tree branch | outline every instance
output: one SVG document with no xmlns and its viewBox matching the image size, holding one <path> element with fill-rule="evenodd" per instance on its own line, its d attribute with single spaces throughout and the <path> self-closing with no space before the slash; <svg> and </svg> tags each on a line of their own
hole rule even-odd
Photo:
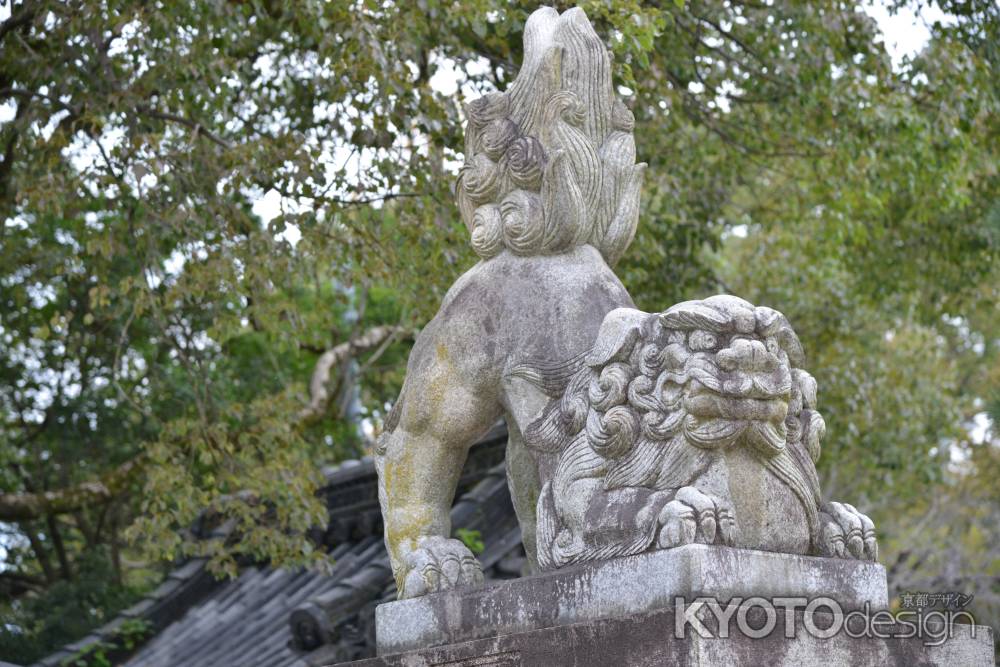
<svg viewBox="0 0 1000 667">
<path fill-rule="evenodd" d="M 68 581 L 73 578 L 72 571 L 60 528 L 55 514 L 49 513 L 46 517 L 46 524 L 48 528 L 48 533 L 53 545 L 60 567 L 63 579 Z"/>
<path fill-rule="evenodd" d="M 44 545 L 39 538 L 33 526 L 23 526 L 25 535 L 27 536 L 30 545 L 48 583 L 56 582 L 57 578 L 54 568 L 52 566 L 49 554 Z"/>
<path fill-rule="evenodd" d="M 0 163 L 0 205 L 6 206 L 13 203 L 16 198 L 11 185 L 15 152 L 22 132 L 23 118 L 26 116 L 30 101 L 25 98 L 17 106 L 14 122 L 10 123 L 10 135 L 3 149 L 3 159 Z M 0 225 L 0 239 L 3 238 L 6 225 Z"/>
<path fill-rule="evenodd" d="M 141 456 L 121 465 L 97 481 L 86 482 L 60 490 L 31 493 L 8 493 L 0 494 L 0 521 L 23 521 L 53 515 L 68 513 L 81 508 L 99 505 L 109 502 L 122 491 L 141 466 Z"/>
<path fill-rule="evenodd" d="M 5 87 L 0 90 L 0 97 L 18 97 L 24 99 L 29 99 L 33 98 L 47 101 L 54 106 L 69 112 L 74 115 L 79 115 L 79 110 L 53 96 L 34 91 L 16 87 Z"/>
<path fill-rule="evenodd" d="M 407 333 L 402 327 L 391 325 L 383 325 L 372 328 L 352 340 L 339 344 L 323 353 L 317 361 L 310 383 L 310 402 L 299 414 L 299 420 L 309 420 L 317 418 L 322 415 L 330 398 L 328 386 L 332 369 L 354 354 L 377 347 L 393 337 Z"/>
<path fill-rule="evenodd" d="M 46 581 L 43 579 L 25 574 L 7 570 L 9 571 L 0 571 L 0 595 L 11 599 L 15 599 L 27 593 L 36 592 L 44 588 Z"/>
<path fill-rule="evenodd" d="M 325 196 L 322 198 L 326 201 L 342 205 L 362 205 L 382 201 L 386 201 L 399 198 L 405 198 L 422 196 L 423 193 L 415 192 L 405 192 L 401 193 L 391 193 L 363 198 L 349 199 Z"/>
<path fill-rule="evenodd" d="M 326 203 L 344 206 L 363 205 L 397 199 L 423 196 L 428 193 L 418 192 L 393 192 L 365 197 L 347 198 L 327 195 L 325 191 L 321 193 L 304 193 L 290 191 L 277 181 L 268 180 L 257 184 L 266 192 L 272 189 L 282 196 L 291 199 L 302 197 L 308 197 Z"/>
<path fill-rule="evenodd" d="M 203 136 L 207 139 L 219 146 L 228 149 L 232 147 L 230 143 L 212 132 L 206 128 L 200 123 L 182 116 L 172 113 L 157 111 L 145 105 L 141 105 L 136 108 L 142 114 L 154 118 L 180 124 L 189 128 L 197 135 Z"/>
<path fill-rule="evenodd" d="M 4 39 L 8 33 L 31 22 L 35 16 L 36 10 L 34 7 L 25 9 L 19 13 L 10 17 L 0 25 L 0 42 Z"/>
<path fill-rule="evenodd" d="M 55 491 L 0 494 L 0 521 L 23 521 L 71 513 L 81 509 L 105 505 L 115 499 L 144 465 L 144 458 L 141 454 L 135 458 L 119 466 L 98 480 L 86 482 Z M 398 325 L 380 325 L 366 331 L 349 341 L 335 346 L 322 354 L 316 364 L 310 384 L 310 402 L 298 415 L 299 421 L 314 420 L 323 413 L 330 398 L 328 386 L 332 369 L 350 356 L 385 345 L 395 337 L 407 337 L 413 334 Z"/>
</svg>

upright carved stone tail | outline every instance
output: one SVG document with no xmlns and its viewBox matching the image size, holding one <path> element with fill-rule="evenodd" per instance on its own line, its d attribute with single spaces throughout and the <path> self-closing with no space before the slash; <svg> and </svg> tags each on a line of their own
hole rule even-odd
<svg viewBox="0 0 1000 667">
<path fill-rule="evenodd" d="M 490 94 L 467 105 L 466 161 L 460 173 L 456 190 L 459 207 L 477 253 L 484 258 L 493 257 L 505 248 L 518 255 L 547 255 L 589 243 L 599 250 L 609 265 L 617 262 L 633 238 L 638 219 L 640 190 L 645 164 L 635 164 L 634 117 L 612 90 L 609 53 L 582 11 L 576 7 L 560 15 L 550 7 L 535 11 L 526 24 L 524 38 L 524 64 L 508 92 Z"/>
</svg>

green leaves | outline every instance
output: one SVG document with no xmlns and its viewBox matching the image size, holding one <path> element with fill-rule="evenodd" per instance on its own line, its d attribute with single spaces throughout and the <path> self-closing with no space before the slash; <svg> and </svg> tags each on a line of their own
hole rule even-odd
<svg viewBox="0 0 1000 667">
<path fill-rule="evenodd" d="M 130 559 L 161 559 L 194 552 L 210 555 L 218 571 L 232 573 L 239 555 L 286 563 L 320 563 L 305 531 L 324 517 L 313 495 L 321 464 L 365 451 L 357 424 L 337 405 L 315 423 L 292 426 L 320 353 L 379 323 L 418 328 L 434 314 L 450 284 L 475 261 L 450 191 L 462 149 L 463 102 L 509 84 L 519 64 L 524 24 L 536 2 L 427 2 L 410 3 L 130 2 L 41 3 L 28 21 L 0 36 L 0 156 L 0 407 L 0 492 L 63 488 L 95 478 L 138 455 L 156 463 L 116 504 L 114 528 L 100 506 L 55 521 L 74 577 L 99 571 L 82 556 L 96 546 L 120 545 L 128 527 Z M 998 24 L 994 3 L 944 3 L 957 20 L 935 28 L 927 49 L 894 72 L 869 15 L 851 3 L 703 3 L 588 0 L 581 4 L 612 51 L 614 83 L 635 115 L 638 158 L 648 163 L 638 237 L 617 270 L 641 308 L 657 311 L 679 301 L 726 290 L 786 312 L 803 338 L 830 428 L 821 469 L 831 490 L 847 500 L 914 499 L 947 475 L 947 448 L 969 449 L 966 422 L 998 401 L 997 254 L 1000 250 Z M 357 396 L 375 423 L 402 384 L 407 345 L 359 356 Z M 54 585 L 61 576 L 48 523 L 36 520 L 14 528 L 22 543 L 5 565 Z M 235 526 L 232 538 L 184 542 L 179 533 L 204 511 Z M 334 369 L 331 396 L 354 395 L 347 367 Z"/>
<path fill-rule="evenodd" d="M 455 538 L 459 540 L 474 554 L 481 554 L 485 548 L 480 531 L 461 528 L 455 530 Z"/>
</svg>

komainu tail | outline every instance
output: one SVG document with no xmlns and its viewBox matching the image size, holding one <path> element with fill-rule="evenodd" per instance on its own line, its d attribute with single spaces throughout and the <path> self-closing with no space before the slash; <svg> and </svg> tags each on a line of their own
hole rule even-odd
<svg viewBox="0 0 1000 667">
<path fill-rule="evenodd" d="M 459 174 L 456 191 L 459 207 L 477 253 L 486 260 L 506 249 L 518 255 L 552 255 L 583 244 L 593 244 L 611 266 L 619 260 L 633 238 L 638 218 L 639 195 L 645 164 L 635 164 L 634 117 L 613 92 L 608 51 L 580 8 L 560 14 L 552 8 L 541 8 L 532 14 L 525 26 L 523 67 L 508 91 L 485 96 L 467 105 L 466 160 Z"/>
</svg>

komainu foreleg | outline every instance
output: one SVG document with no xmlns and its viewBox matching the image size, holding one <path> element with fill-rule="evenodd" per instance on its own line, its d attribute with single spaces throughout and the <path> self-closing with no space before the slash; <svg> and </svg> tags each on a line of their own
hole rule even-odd
<svg viewBox="0 0 1000 667">
<path fill-rule="evenodd" d="M 400 595 L 401 598 L 410 598 L 441 590 L 483 583 L 483 575 L 481 565 L 468 548 L 459 540 L 437 536 L 428 536 L 416 539 L 416 548 L 403 556 L 403 562 L 407 572 Z"/>
<path fill-rule="evenodd" d="M 480 564 L 463 542 L 450 537 L 452 528 L 450 513 L 460 475 L 470 446 L 496 421 L 502 409 L 493 392 L 481 384 L 489 381 L 489 374 L 478 369 L 487 365 L 469 349 L 448 336 L 448 322 L 440 323 L 435 320 L 422 333 L 411 355 L 403 390 L 376 451 L 376 466 L 379 476 L 379 497 L 385 522 L 385 539 L 400 599 L 480 583 L 483 578 Z"/>
<path fill-rule="evenodd" d="M 686 486 L 677 490 L 672 500 L 666 504 L 660 512 L 658 520 L 660 526 L 657 544 L 659 548 L 671 548 L 693 543 L 733 545 L 735 540 L 736 526 L 735 514 L 730 502 L 718 496 L 704 492 L 693 486 Z"/>
<path fill-rule="evenodd" d="M 819 549 L 822 555 L 832 557 L 877 561 L 878 555 L 878 545 L 873 521 L 867 516 L 848 503 L 830 502 L 823 504 L 820 509 L 820 524 Z"/>
</svg>

